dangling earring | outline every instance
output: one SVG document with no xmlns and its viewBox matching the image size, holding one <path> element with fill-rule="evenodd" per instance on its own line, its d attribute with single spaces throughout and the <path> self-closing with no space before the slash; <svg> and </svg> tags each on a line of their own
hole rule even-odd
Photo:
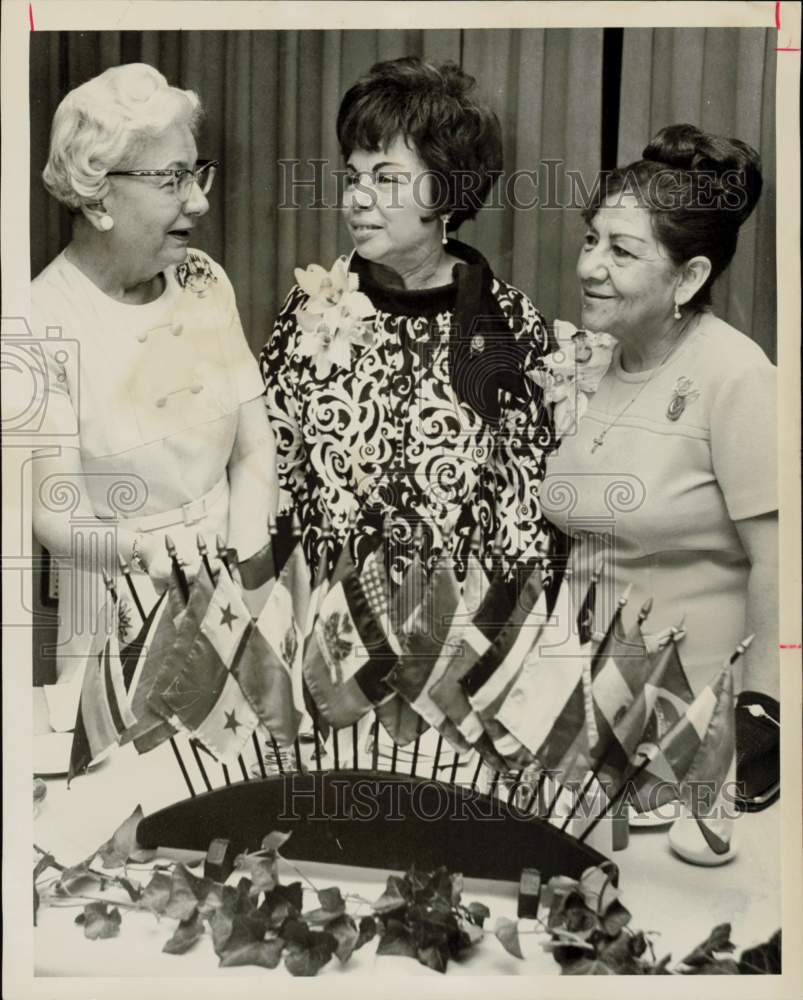
<svg viewBox="0 0 803 1000">
<path fill-rule="evenodd" d="M 447 224 L 450 218 L 450 214 L 444 214 L 440 216 L 442 224 L 442 235 L 441 242 L 444 246 L 448 243 L 447 230 Z"/>
<path fill-rule="evenodd" d="M 675 320 L 681 320 L 682 316 L 678 302 L 676 298 L 674 301 L 674 311 L 673 315 Z"/>
<path fill-rule="evenodd" d="M 104 232 L 110 232 L 114 226 L 114 220 L 109 214 L 103 214 L 98 221 L 99 228 Z"/>
</svg>

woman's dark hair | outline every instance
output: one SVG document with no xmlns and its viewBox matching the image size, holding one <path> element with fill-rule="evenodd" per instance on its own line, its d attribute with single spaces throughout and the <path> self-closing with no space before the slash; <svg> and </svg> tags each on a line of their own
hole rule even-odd
<svg viewBox="0 0 803 1000">
<path fill-rule="evenodd" d="M 436 214 L 451 212 L 448 229 L 454 230 L 477 214 L 502 168 L 502 148 L 500 124 L 495 114 L 470 96 L 476 81 L 452 62 L 437 66 L 424 62 L 418 57 L 403 58 L 377 63 L 347 91 L 340 105 L 337 120 L 337 137 L 346 160 L 356 148 L 373 152 L 388 147 L 399 135 L 417 153 L 433 176 L 433 187 L 437 201 L 431 210 Z"/>
<path fill-rule="evenodd" d="M 643 151 L 642 159 L 603 176 L 590 205 L 582 213 L 587 223 L 591 222 L 604 201 L 617 195 L 632 194 L 650 212 L 656 238 L 666 249 L 676 267 L 696 256 L 706 256 L 712 264 L 711 274 L 688 305 L 700 308 L 710 304 L 712 284 L 730 263 L 735 253 L 739 229 L 753 211 L 762 190 L 760 157 L 752 147 L 738 139 L 730 139 L 706 133 L 688 123 L 663 127 Z"/>
</svg>

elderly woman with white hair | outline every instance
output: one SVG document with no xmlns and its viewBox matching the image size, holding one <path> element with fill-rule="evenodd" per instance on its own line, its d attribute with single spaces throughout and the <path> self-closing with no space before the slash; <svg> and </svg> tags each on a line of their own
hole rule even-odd
<svg viewBox="0 0 803 1000">
<path fill-rule="evenodd" d="M 195 136 L 202 111 L 196 94 L 172 87 L 158 71 L 142 63 L 114 67 L 70 92 L 57 109 L 52 126 L 50 156 L 42 177 L 49 192 L 73 212 L 72 241 L 32 282 L 32 312 L 36 335 L 42 339 L 48 367 L 44 431 L 61 435 L 58 454 L 40 453 L 34 461 L 34 530 L 42 544 L 60 560 L 58 681 L 79 677 L 95 625 L 90 617 L 103 593 L 98 555 L 73 544 L 73 526 L 79 521 L 84 537 L 95 528 L 100 537 L 109 537 L 109 518 L 116 516 L 116 554 L 139 571 L 136 587 L 149 598 L 165 587 L 171 571 L 164 535 L 174 539 L 180 559 L 190 567 L 198 562 L 196 539 L 199 532 L 213 545 L 219 534 L 245 559 L 267 542 L 267 522 L 276 502 L 274 440 L 264 412 L 262 377 L 243 335 L 232 286 L 220 266 L 203 253 L 190 248 L 194 228 L 206 212 L 217 163 L 197 160 Z M 116 484 L 127 486 L 138 508 L 123 518 L 111 506 Z M 75 504 L 67 513 L 52 501 L 60 484 L 67 484 Z M 74 698 L 68 699 L 58 729 L 74 722 Z"/>
</svg>

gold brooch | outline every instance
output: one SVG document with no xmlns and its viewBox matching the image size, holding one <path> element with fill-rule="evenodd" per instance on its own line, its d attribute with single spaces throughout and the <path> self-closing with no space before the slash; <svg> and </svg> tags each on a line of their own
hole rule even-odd
<svg viewBox="0 0 803 1000">
<path fill-rule="evenodd" d="M 666 413 L 667 418 L 672 421 L 677 421 L 684 412 L 687 404 L 695 400 L 699 395 L 699 391 L 693 388 L 693 380 L 685 375 L 678 378 L 674 387 L 670 401 Z"/>
</svg>

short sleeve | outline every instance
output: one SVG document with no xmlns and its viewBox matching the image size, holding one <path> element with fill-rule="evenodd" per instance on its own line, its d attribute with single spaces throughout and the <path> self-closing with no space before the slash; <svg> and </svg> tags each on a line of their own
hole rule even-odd
<svg viewBox="0 0 803 1000">
<path fill-rule="evenodd" d="M 218 264 L 211 262 L 215 274 L 218 280 L 218 293 L 222 299 L 224 332 L 223 336 L 226 352 L 226 360 L 238 403 L 245 403 L 262 395 L 264 387 L 258 364 L 246 340 L 237 307 L 234 290 L 228 277 Z"/>
<path fill-rule="evenodd" d="M 778 510 L 777 481 L 777 375 L 775 367 L 763 356 L 725 380 L 715 397 L 711 412 L 711 447 L 713 468 L 731 518 L 735 521 Z"/>
</svg>

